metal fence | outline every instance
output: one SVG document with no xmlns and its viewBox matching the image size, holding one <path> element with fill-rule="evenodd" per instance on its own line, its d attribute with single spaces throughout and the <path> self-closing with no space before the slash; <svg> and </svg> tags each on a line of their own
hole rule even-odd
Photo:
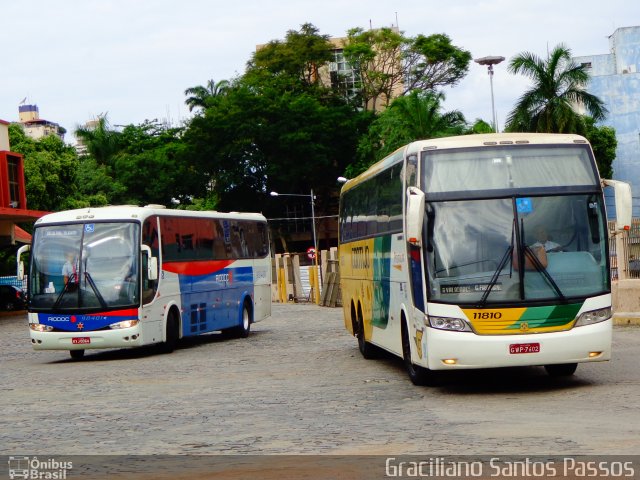
<svg viewBox="0 0 640 480">
<path fill-rule="evenodd" d="M 623 250 L 618 258 L 617 252 L 617 244 L 615 236 L 611 236 L 609 241 L 610 251 L 611 273 L 614 280 L 618 278 L 618 260 L 627 268 L 627 277 L 636 279 L 640 278 L 640 218 L 633 218 L 630 230 L 617 234 L 621 236 Z M 615 232 L 615 221 L 609 221 L 609 230 L 611 233 Z"/>
<path fill-rule="evenodd" d="M 17 276 L 0 276 L 0 285 L 12 285 L 20 288 L 25 291 L 27 286 L 26 283 L 26 278 L 22 280 L 18 280 Z"/>
</svg>

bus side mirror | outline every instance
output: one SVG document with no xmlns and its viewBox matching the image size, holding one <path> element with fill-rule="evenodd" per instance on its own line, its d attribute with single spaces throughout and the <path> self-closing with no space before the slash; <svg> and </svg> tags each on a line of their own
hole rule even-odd
<svg viewBox="0 0 640 480">
<path fill-rule="evenodd" d="M 25 267 L 24 262 L 21 258 L 22 254 L 30 251 L 30 245 L 24 245 L 18 249 L 17 254 L 17 279 L 21 281 L 25 278 Z"/>
<path fill-rule="evenodd" d="M 408 187 L 407 192 L 406 233 L 408 242 L 413 245 L 420 246 L 422 241 L 422 235 L 425 207 L 425 194 L 418 187 Z"/>
<path fill-rule="evenodd" d="M 158 276 L 158 264 L 157 257 L 153 257 L 150 247 L 146 245 L 142 245 L 141 249 L 142 249 L 143 253 L 147 255 L 148 260 L 147 265 L 147 278 L 150 280 L 157 280 Z"/>
<path fill-rule="evenodd" d="M 632 219 L 632 200 L 631 187 L 629 183 L 612 180 L 602 180 L 603 184 L 614 188 L 616 218 L 616 230 L 630 230 Z"/>
</svg>

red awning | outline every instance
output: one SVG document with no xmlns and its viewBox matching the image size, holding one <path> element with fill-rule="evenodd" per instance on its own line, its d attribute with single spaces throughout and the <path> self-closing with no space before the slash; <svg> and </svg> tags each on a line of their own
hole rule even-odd
<svg viewBox="0 0 640 480">
<path fill-rule="evenodd" d="M 15 225 L 15 231 L 14 233 L 15 241 L 21 243 L 29 244 L 31 243 L 32 235 L 27 232 L 23 229 L 17 225 Z"/>
</svg>

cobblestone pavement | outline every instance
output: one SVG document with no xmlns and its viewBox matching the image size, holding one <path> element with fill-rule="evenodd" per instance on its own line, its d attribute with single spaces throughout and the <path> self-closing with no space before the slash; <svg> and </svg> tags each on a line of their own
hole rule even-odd
<svg viewBox="0 0 640 480">
<path fill-rule="evenodd" d="M 122 455 L 127 454 L 452 454 L 487 455 L 498 454 L 560 454 L 637 454 L 640 450 L 638 423 L 640 416 L 640 374 L 636 365 L 640 327 L 615 327 L 613 362 L 580 366 L 574 378 L 560 380 L 549 378 L 541 367 L 466 372 L 450 376 L 441 388 L 417 388 L 409 382 L 400 360 L 390 357 L 367 361 L 360 356 L 355 339 L 343 329 L 342 310 L 323 308 L 308 304 L 274 305 L 273 316 L 255 325 L 248 339 L 225 339 L 219 333 L 186 340 L 173 354 L 160 354 L 155 347 L 132 350 L 88 351 L 83 362 L 72 361 L 66 351 L 35 352 L 30 347 L 25 314 L 0 318 L 0 381 L 1 387 L 0 454 Z"/>
</svg>

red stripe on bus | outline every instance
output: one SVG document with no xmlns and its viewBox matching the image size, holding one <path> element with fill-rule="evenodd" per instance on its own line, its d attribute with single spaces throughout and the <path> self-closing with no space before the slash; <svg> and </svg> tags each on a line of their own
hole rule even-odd
<svg viewBox="0 0 640 480">
<path fill-rule="evenodd" d="M 214 261 L 203 261 L 181 262 L 165 262 L 163 266 L 163 270 L 177 274 L 192 275 L 205 275 L 217 272 L 225 268 L 234 262 L 234 260 L 216 260 Z"/>
<path fill-rule="evenodd" d="M 110 317 L 132 316 L 137 317 L 138 313 L 138 309 L 125 309 L 121 310 L 102 312 L 93 314 L 89 313 L 85 315 L 89 316 Z"/>
</svg>

